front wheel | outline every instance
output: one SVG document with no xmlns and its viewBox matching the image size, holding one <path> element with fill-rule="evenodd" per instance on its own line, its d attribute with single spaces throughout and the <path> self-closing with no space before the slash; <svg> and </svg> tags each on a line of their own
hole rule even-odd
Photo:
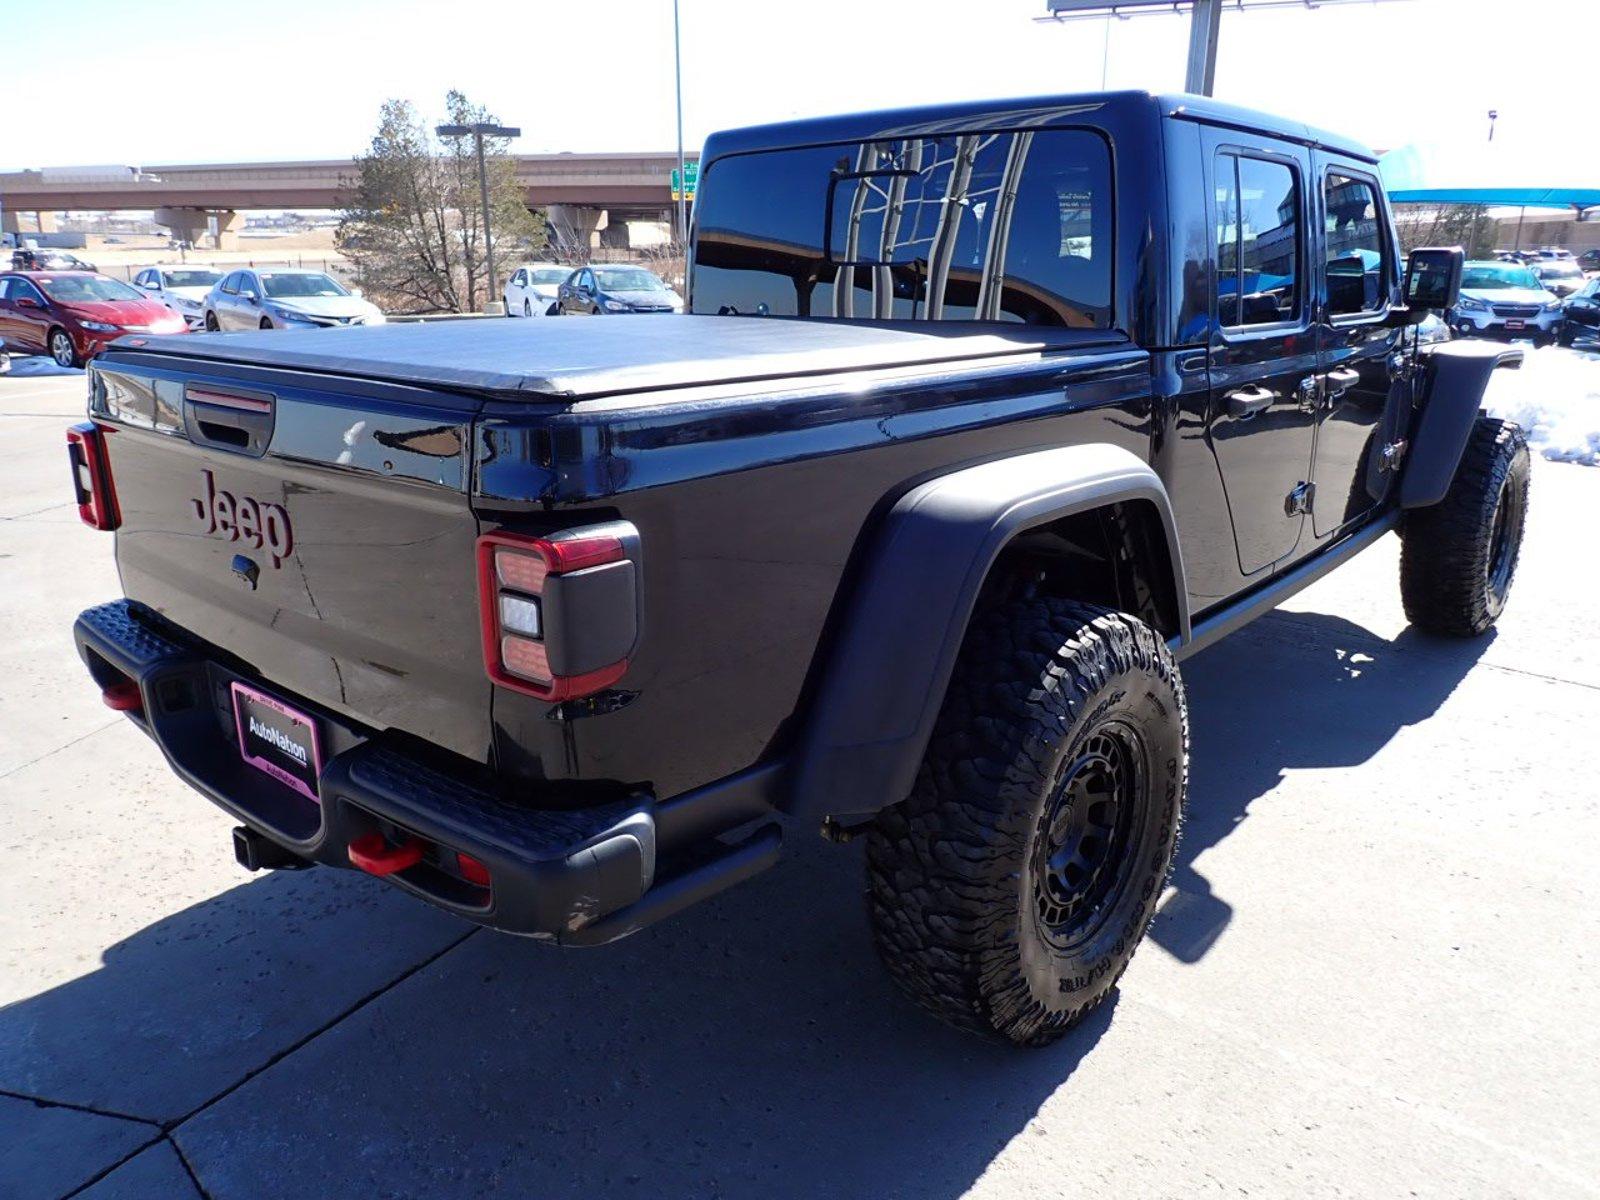
<svg viewBox="0 0 1600 1200">
<path fill-rule="evenodd" d="M 216 332 L 220 330 L 219 322 L 214 312 L 206 311 L 204 318 L 204 328 L 208 331 Z"/>
<path fill-rule="evenodd" d="M 523 303 L 523 318 L 532 318 L 532 309 L 530 300 L 525 299 Z"/>
<path fill-rule="evenodd" d="M 1147 929 L 1174 859 L 1187 779 L 1188 718 L 1181 678 L 1162 637 L 1130 616 L 1071 601 L 1044 599 L 1001 605 L 974 619 L 915 785 L 909 798 L 879 814 L 868 839 L 869 901 L 878 951 L 892 977 L 922 1007 L 951 1025 L 1025 1045 L 1043 1045 L 1060 1037 L 1110 994 Z"/>
<path fill-rule="evenodd" d="M 51 331 L 48 341 L 50 355 L 56 364 L 64 368 L 80 368 L 83 362 L 76 349 L 69 334 L 64 329 L 56 328 Z"/>
<path fill-rule="evenodd" d="M 270 330 L 274 328 L 270 318 L 264 317 L 259 321 L 259 328 L 263 330 Z"/>
<path fill-rule="evenodd" d="M 1522 429 L 1514 423 L 1481 416 L 1477 419 L 1449 490 L 1439 504 L 1408 513 L 1401 557 L 1401 593 L 1406 617 L 1416 627 L 1447 636 L 1472 637 L 1485 633 L 1503 613 L 1520 555 L 1530 488 L 1531 462 Z"/>
</svg>

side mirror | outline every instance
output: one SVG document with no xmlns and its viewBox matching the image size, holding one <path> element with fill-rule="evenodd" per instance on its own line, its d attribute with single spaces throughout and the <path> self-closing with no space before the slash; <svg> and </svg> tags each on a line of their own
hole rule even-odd
<svg viewBox="0 0 1600 1200">
<path fill-rule="evenodd" d="M 1420 248 L 1412 250 L 1407 263 L 1404 292 L 1407 307 L 1414 310 L 1446 310 L 1455 306 L 1459 298 L 1466 254 L 1460 247 L 1448 248 Z"/>
<path fill-rule="evenodd" d="M 257 296 L 254 290 L 246 288 L 242 288 L 238 293 L 241 299 L 254 304 L 257 300 Z"/>
<path fill-rule="evenodd" d="M 363 297 L 363 290 L 359 287 L 352 287 L 350 290 L 351 295 L 357 298 Z"/>
</svg>

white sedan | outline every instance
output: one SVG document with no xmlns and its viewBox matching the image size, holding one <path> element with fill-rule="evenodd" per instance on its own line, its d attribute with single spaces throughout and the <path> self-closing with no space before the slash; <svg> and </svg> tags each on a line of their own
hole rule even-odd
<svg viewBox="0 0 1600 1200">
<path fill-rule="evenodd" d="M 507 317 L 538 317 L 557 314 L 557 292 L 560 284 L 572 274 L 572 268 L 551 263 L 535 263 L 522 264 L 513 273 L 504 288 L 503 296 Z"/>
<path fill-rule="evenodd" d="M 134 286 L 185 318 L 191 328 L 198 328 L 203 324 L 205 296 L 222 277 L 221 273 L 204 267 L 158 265 L 140 271 L 133 279 Z"/>
</svg>

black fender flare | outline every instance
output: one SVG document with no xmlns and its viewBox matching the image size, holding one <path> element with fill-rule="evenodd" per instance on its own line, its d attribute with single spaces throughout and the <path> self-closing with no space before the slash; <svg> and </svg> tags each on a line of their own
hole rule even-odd
<svg viewBox="0 0 1600 1200">
<path fill-rule="evenodd" d="M 866 816 L 908 795 L 929 739 L 982 584 L 1004 546 L 1020 532 L 1056 519 L 1126 501 L 1149 501 L 1161 516 L 1172 571 L 1181 643 L 1190 638 L 1190 620 L 1176 525 L 1166 489 L 1149 464 L 1121 446 L 1096 443 L 1026 453 L 951 472 L 914 487 L 895 503 L 873 533 L 799 733 L 786 809 L 801 819 Z"/>
<path fill-rule="evenodd" d="M 1455 475 L 1475 421 L 1492 371 L 1499 367 L 1520 368 L 1524 352 L 1517 347 L 1468 340 L 1440 344 L 1419 356 L 1419 368 L 1425 372 L 1422 411 L 1417 421 L 1399 491 L 1399 504 L 1402 509 L 1429 507 L 1442 501 Z"/>
</svg>

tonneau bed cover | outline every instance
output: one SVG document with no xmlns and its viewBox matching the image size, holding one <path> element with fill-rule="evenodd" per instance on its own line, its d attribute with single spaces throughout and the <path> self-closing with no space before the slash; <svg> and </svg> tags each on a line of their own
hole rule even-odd
<svg viewBox="0 0 1600 1200">
<path fill-rule="evenodd" d="M 1038 353 L 1050 348 L 1119 342 L 1121 334 L 1025 326 L 862 322 L 699 315 L 625 315 L 536 321 L 486 319 L 296 331 L 269 331 L 122 339 L 115 347 L 226 363 L 363 378 L 401 384 L 566 402 L 644 391 Z"/>
</svg>

